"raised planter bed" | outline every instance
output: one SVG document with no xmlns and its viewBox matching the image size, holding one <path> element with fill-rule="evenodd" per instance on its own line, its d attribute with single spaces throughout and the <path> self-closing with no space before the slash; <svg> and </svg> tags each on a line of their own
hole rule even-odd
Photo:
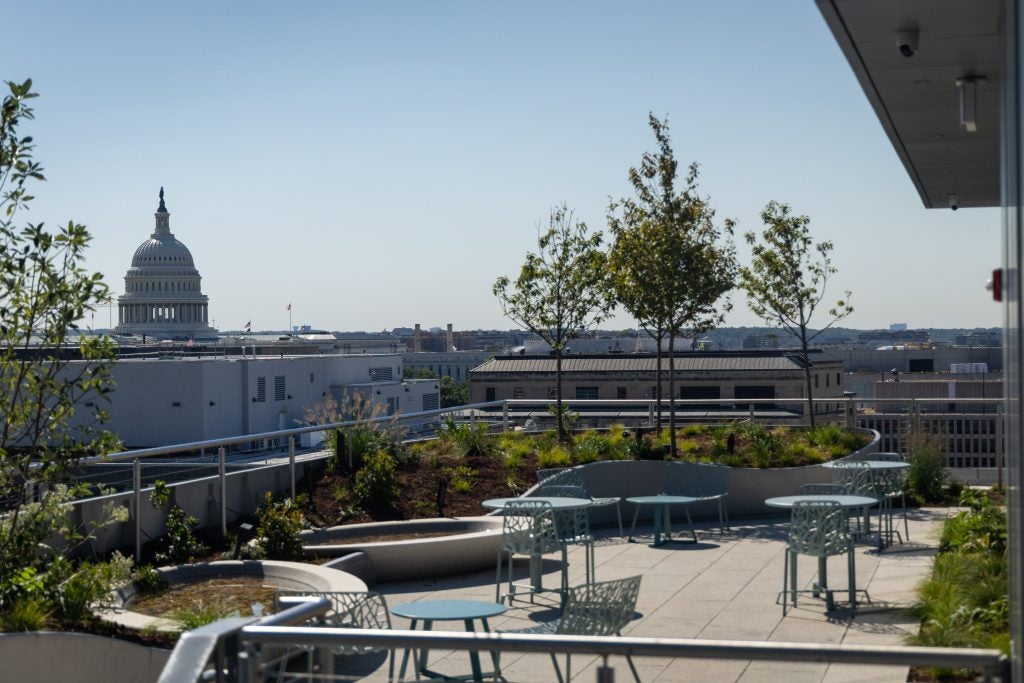
<svg viewBox="0 0 1024 683">
<path fill-rule="evenodd" d="M 501 518 L 475 517 L 427 519 L 337 526 L 302 533 L 305 552 L 315 557 L 352 558 L 352 570 L 368 581 L 399 581 L 471 572 L 494 566 L 498 548 L 501 542 Z M 330 566 L 342 568 L 346 565 L 332 562 Z M 389 534 L 400 540 L 385 540 Z"/>
<path fill-rule="evenodd" d="M 157 570 L 172 588 L 177 584 L 184 584 L 214 577 L 259 577 L 282 589 L 309 589 L 315 591 L 367 591 L 367 584 L 357 577 L 342 571 L 303 563 L 265 560 L 246 560 L 242 561 L 222 561 L 163 567 Z M 138 587 L 132 584 L 114 592 L 115 608 L 100 610 L 99 617 L 135 629 L 180 630 L 181 626 L 178 622 L 133 611 L 130 606 L 138 594 Z"/>
</svg>

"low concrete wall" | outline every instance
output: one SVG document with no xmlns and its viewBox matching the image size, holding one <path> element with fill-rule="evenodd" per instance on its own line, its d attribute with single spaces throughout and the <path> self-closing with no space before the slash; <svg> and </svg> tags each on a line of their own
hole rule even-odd
<svg viewBox="0 0 1024 683">
<path fill-rule="evenodd" d="M 763 469 L 749 468 L 728 468 L 728 495 L 725 500 L 730 517 L 780 514 L 764 505 L 764 500 L 771 497 L 797 494 L 802 484 L 832 482 L 832 472 L 819 465 L 801 467 Z M 662 461 L 604 461 L 579 466 L 589 493 L 594 497 L 620 497 L 624 525 L 628 529 L 637 508 L 624 500 L 629 497 L 659 494 L 661 490 L 666 463 Z M 600 526 L 616 524 L 615 506 L 593 508 L 591 515 L 592 523 Z M 872 441 L 846 458 L 864 460 L 879 449 L 880 435 L 875 430 L 857 430 L 874 435 Z M 717 503 L 712 501 L 691 506 L 690 511 L 695 518 L 717 519 Z M 641 506 L 639 519 L 648 520 L 653 517 L 653 507 Z"/>
<path fill-rule="evenodd" d="M 498 550 L 502 541 L 502 519 L 493 517 L 470 517 L 472 518 L 427 519 L 339 526 L 326 529 L 302 532 L 305 552 L 320 557 L 335 557 L 361 553 L 371 565 L 373 581 L 398 581 L 443 576 L 476 571 L 495 565 Z M 460 534 L 391 541 L 369 542 L 345 542 L 368 534 L 449 532 L 455 530 L 466 531 Z"/>
<path fill-rule="evenodd" d="M 26 632 L 22 633 L 0 633 L 0 680 L 25 683 L 145 683 L 157 681 L 170 655 L 170 650 L 148 647 L 109 637 L 69 632 Z"/>
<path fill-rule="evenodd" d="M 247 576 L 266 577 L 281 589 L 308 589 L 319 592 L 363 592 L 367 590 L 366 582 L 357 577 L 342 571 L 305 563 L 265 560 L 247 560 L 243 561 L 221 561 L 190 564 L 159 568 L 158 572 L 171 585 L 224 576 Z M 135 629 L 155 628 L 161 630 L 180 630 L 180 624 L 171 620 L 158 618 L 132 611 L 130 603 L 138 591 L 133 584 L 115 591 L 115 602 L 122 607 L 101 610 L 98 615 L 105 620 Z"/>
</svg>

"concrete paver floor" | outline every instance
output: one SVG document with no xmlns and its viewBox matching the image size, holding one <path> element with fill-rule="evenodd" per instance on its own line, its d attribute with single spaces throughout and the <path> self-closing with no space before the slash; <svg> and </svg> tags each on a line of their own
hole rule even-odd
<svg viewBox="0 0 1024 683">
<path fill-rule="evenodd" d="M 826 613 L 824 601 L 804 594 L 784 618 L 775 598 L 782 587 L 786 518 L 738 521 L 724 533 L 709 525 L 698 525 L 699 544 L 671 543 L 652 549 L 649 535 L 631 544 L 607 531 L 595 546 L 598 581 L 643 574 L 635 618 L 623 632 L 627 636 L 899 645 L 918 628 L 917 620 L 906 610 L 914 602 L 914 586 L 927 575 L 937 546 L 937 535 L 947 509 L 910 510 L 910 539 L 878 553 L 873 547 L 858 544 L 856 559 L 857 586 L 868 590 L 872 602 L 859 604 L 854 618 L 850 616 L 845 592 L 837 593 L 837 609 Z M 906 667 L 889 667 L 681 658 L 634 658 L 642 681 L 660 683 L 712 681 L 750 683 L 759 681 L 814 682 L 869 681 L 903 683 L 907 675 Z M 390 605 L 425 599 L 469 599 L 494 601 L 494 568 L 468 575 L 373 586 L 386 596 Z M 507 653 L 501 657 L 502 673 L 507 681 L 552 681 L 556 678 L 548 655 Z M 532 604 L 528 598 L 517 599 L 505 614 L 490 620 L 491 630 L 521 628 L 557 615 L 557 609 L 540 597 Z M 453 675 L 470 672 L 467 652 L 430 651 L 429 668 Z M 386 680 L 387 666 L 382 655 L 368 663 L 349 658 L 338 662 L 348 673 L 365 676 L 365 680 Z M 597 681 L 598 657 L 578 655 L 572 659 L 573 680 Z M 828 560 L 829 584 L 837 588 L 846 585 L 846 556 L 837 556 Z M 583 582 L 583 549 L 575 545 L 569 552 L 571 585 Z M 815 578 L 816 559 L 800 556 L 798 579 L 807 589 Z M 544 560 L 544 585 L 559 585 L 560 563 L 555 554 Z M 611 657 L 617 681 L 631 681 L 630 670 L 622 658 Z M 525 580 L 529 571 L 527 558 L 515 559 L 516 580 Z M 459 622 L 435 623 L 435 629 L 462 630 Z M 409 628 L 409 621 L 394 617 L 394 628 Z M 485 668 L 489 668 L 489 657 L 482 655 Z"/>
</svg>

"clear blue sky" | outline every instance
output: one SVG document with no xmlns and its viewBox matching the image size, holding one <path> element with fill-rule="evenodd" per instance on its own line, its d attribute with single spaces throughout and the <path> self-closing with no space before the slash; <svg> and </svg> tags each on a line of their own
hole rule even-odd
<svg viewBox="0 0 1024 683">
<path fill-rule="evenodd" d="M 607 199 L 631 194 L 625 174 L 653 144 L 646 113 L 668 116 L 677 158 L 702 164 L 701 186 L 720 216 L 735 218 L 740 232 L 760 229 L 759 212 L 773 198 L 811 217 L 814 235 L 835 242 L 833 296 L 850 288 L 856 310 L 845 325 L 866 329 L 904 321 L 912 327 L 996 326 L 1001 312 L 982 286 L 999 259 L 999 210 L 925 210 L 812 0 L 780 2 L 418 2 L 33 2 L 8 3 L 4 10 L 3 80 L 33 78 L 40 96 L 30 128 L 49 181 L 36 187 L 32 220 L 86 222 L 95 236 L 88 263 L 119 293 L 134 250 L 152 232 L 157 190 L 165 185 L 172 230 L 192 251 L 218 328 L 284 328 L 292 302 L 294 323 L 346 330 L 454 323 L 456 329 L 509 328 L 490 291 L 499 274 L 515 275 L 552 205 L 565 201 L 593 229 L 604 230 Z M 759 325 L 739 295 L 726 325 Z M 604 326 L 630 327 L 634 322 L 624 313 Z"/>
</svg>

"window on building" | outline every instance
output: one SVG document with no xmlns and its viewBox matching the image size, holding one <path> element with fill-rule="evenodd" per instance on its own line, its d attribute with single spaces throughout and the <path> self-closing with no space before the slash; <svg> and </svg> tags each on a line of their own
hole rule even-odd
<svg viewBox="0 0 1024 683">
<path fill-rule="evenodd" d="M 825 375 L 826 383 L 825 381 L 825 386 L 828 387 L 830 386 L 830 376 L 827 372 Z"/>
<path fill-rule="evenodd" d="M 286 397 L 286 391 L 285 376 L 274 376 L 274 401 L 283 401 Z"/>
<path fill-rule="evenodd" d="M 370 368 L 369 373 L 371 381 L 389 381 L 393 379 L 393 372 L 391 367 L 379 367 L 377 368 Z"/>
<path fill-rule="evenodd" d="M 513 399 L 522 399 L 524 394 L 523 387 L 513 387 Z"/>
<path fill-rule="evenodd" d="M 819 385 L 819 376 L 816 374 L 814 374 L 814 388 L 818 389 Z"/>
<path fill-rule="evenodd" d="M 547 387 L 547 397 L 549 400 L 553 400 L 557 399 L 557 391 L 556 387 Z"/>
<path fill-rule="evenodd" d="M 256 402 L 266 402 L 266 377 L 257 377 L 256 398 Z"/>
<path fill-rule="evenodd" d="M 575 394 L 575 398 L 578 400 L 598 400 L 598 387 L 576 387 Z"/>
<path fill-rule="evenodd" d="M 620 386 L 616 388 L 616 399 L 623 400 L 627 399 L 627 387 Z"/>
<path fill-rule="evenodd" d="M 496 400 L 495 396 L 496 394 L 494 387 L 485 387 L 485 402 L 491 402 Z"/>
<path fill-rule="evenodd" d="M 439 393 L 428 393 L 423 395 L 422 400 L 422 410 L 426 411 L 439 409 Z"/>
<path fill-rule="evenodd" d="M 314 383 L 314 373 L 309 373 L 309 383 Z"/>
<path fill-rule="evenodd" d="M 388 397 L 387 400 L 387 415 L 391 416 L 395 414 L 398 410 L 399 404 L 399 397 Z"/>
<path fill-rule="evenodd" d="M 841 373 L 836 372 L 836 383 L 837 387 L 841 385 Z"/>
</svg>

